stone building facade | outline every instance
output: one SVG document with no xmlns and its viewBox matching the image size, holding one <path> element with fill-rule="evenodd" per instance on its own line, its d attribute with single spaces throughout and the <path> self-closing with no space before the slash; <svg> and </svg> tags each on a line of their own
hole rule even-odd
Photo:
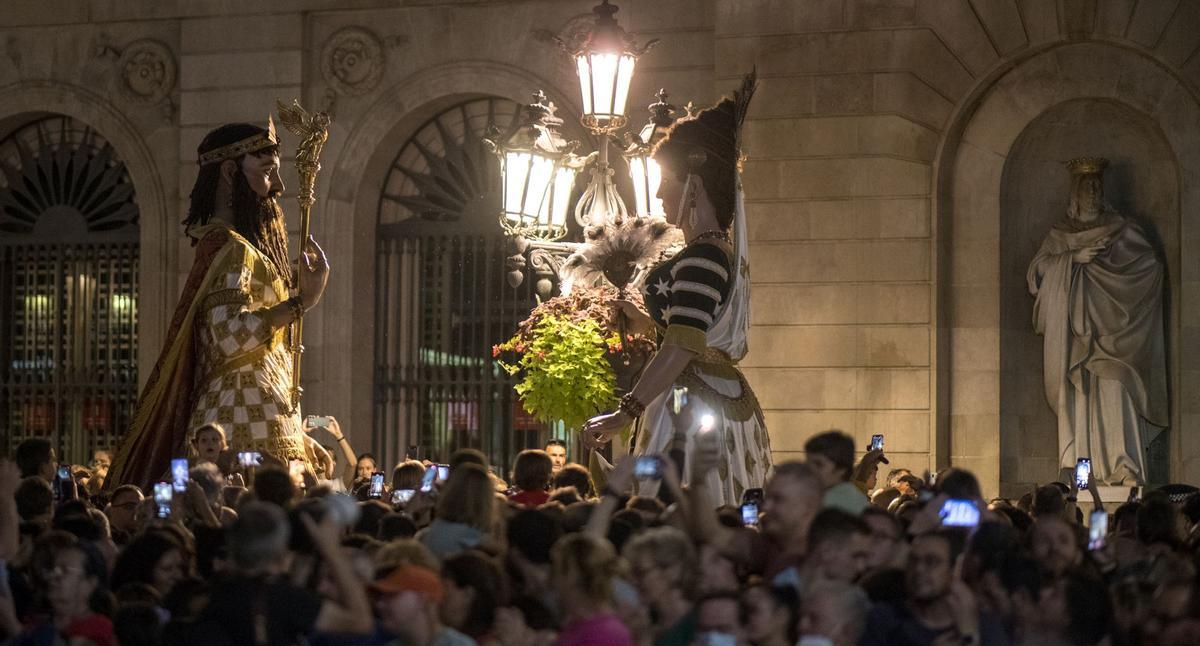
<svg viewBox="0 0 1200 646">
<path fill-rule="evenodd" d="M 807 436 L 830 427 L 843 428 L 864 447 L 872 433 L 885 433 L 892 463 L 921 470 L 955 464 L 975 470 L 988 493 L 1013 493 L 1056 476 L 1056 430 L 1040 389 L 1040 340 L 1030 331 L 1031 298 L 1023 291 L 1024 270 L 1041 237 L 1066 206 L 1067 176 L 1059 161 L 1087 154 L 1112 158 L 1108 192 L 1118 207 L 1154 225 L 1168 270 L 1171 414 L 1162 479 L 1200 481 L 1200 310 L 1196 214 L 1200 207 L 1200 2 L 1168 0 L 623 0 L 618 18 L 625 29 L 663 43 L 640 61 L 629 102 L 635 123 L 660 86 L 678 103 L 710 104 L 754 66 L 762 83 L 747 125 L 745 174 L 754 286 L 752 351 L 743 364 L 765 407 L 777 460 L 798 455 Z M 358 447 L 371 447 L 378 291 L 377 242 L 381 197 L 399 152 L 421 126 L 449 106 L 483 96 L 523 101 L 539 87 L 569 116 L 580 112 L 573 68 L 550 39 L 583 23 L 595 0 L 297 0 L 292 2 L 8 0 L 0 14 L 0 134 L 41 113 L 69 115 L 101 132 L 126 163 L 140 210 L 140 375 L 149 374 L 193 252 L 178 224 L 195 176 L 195 146 L 206 131 L 227 120 L 263 121 L 277 99 L 330 109 L 334 119 L 320 177 L 313 229 L 335 266 L 325 300 L 306 325 L 305 403 L 308 411 L 338 415 Z"/>
</svg>

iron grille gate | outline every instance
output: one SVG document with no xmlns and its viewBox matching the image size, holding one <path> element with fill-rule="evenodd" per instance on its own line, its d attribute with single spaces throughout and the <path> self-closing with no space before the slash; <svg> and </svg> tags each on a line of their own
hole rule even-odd
<svg viewBox="0 0 1200 646">
<path fill-rule="evenodd" d="M 117 243 L 101 245 L 40 245 L 0 248 L 0 293 L 9 313 L 0 329 L 0 355 L 3 359 L 0 422 L 5 425 L 9 452 L 22 440 L 33 437 L 50 437 L 64 461 L 85 462 L 96 448 L 112 449 L 130 422 L 136 397 L 137 375 L 136 357 L 138 245 Z"/>
<path fill-rule="evenodd" d="M 535 303 L 533 288 L 528 283 L 514 290 L 507 285 L 505 273 L 506 243 L 496 218 L 500 208 L 498 160 L 481 142 L 491 128 L 509 132 L 519 124 L 521 105 L 499 97 L 483 97 L 462 102 L 444 109 L 418 129 L 398 153 L 382 189 L 377 228 L 375 345 L 374 448 L 383 465 L 393 465 L 416 445 L 416 457 L 444 460 L 458 447 L 477 447 L 506 472 L 518 450 L 539 445 L 546 427 L 525 414 L 513 389 L 515 381 L 494 362 L 490 347 L 509 338 Z"/>
<path fill-rule="evenodd" d="M 0 450 L 12 451 L 19 442 L 32 437 L 49 437 L 65 463 L 86 463 L 95 448 L 111 449 L 128 426 L 137 400 L 138 210 L 134 188 L 123 161 L 101 133 L 66 115 L 42 115 L 27 121 L 0 139 Z"/>
<path fill-rule="evenodd" d="M 514 453 L 537 443 L 543 426 L 524 414 L 513 388 L 515 381 L 492 360 L 491 346 L 508 338 L 530 309 L 532 298 L 528 289 L 512 290 L 504 281 L 504 239 L 499 236 L 406 235 L 382 241 L 379 247 L 377 285 L 378 311 L 395 313 L 376 327 L 376 439 L 390 464 L 416 446 L 416 456 L 442 460 L 459 447 L 481 448 L 495 465 L 507 467 Z"/>
</svg>

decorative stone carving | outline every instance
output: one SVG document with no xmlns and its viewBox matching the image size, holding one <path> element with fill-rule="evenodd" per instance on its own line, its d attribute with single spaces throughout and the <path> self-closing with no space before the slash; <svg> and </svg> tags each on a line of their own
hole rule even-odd
<svg viewBox="0 0 1200 646">
<path fill-rule="evenodd" d="M 368 93 L 377 87 L 381 79 L 385 63 L 385 54 L 383 44 L 377 35 L 368 29 L 353 26 L 341 29 L 333 34 L 324 46 L 321 57 L 321 68 L 324 80 L 339 93 L 350 96 L 358 96 Z"/>
<path fill-rule="evenodd" d="M 590 33 L 595 24 L 595 13 L 590 12 L 576 15 L 567 20 L 556 32 L 548 29 L 534 29 L 533 34 L 537 40 L 557 46 L 559 42 L 575 42 Z"/>
<path fill-rule="evenodd" d="M 177 65 L 173 54 L 169 47 L 158 41 L 150 39 L 143 39 L 132 42 L 123 49 L 116 64 L 118 72 L 118 87 L 123 97 L 130 102 L 142 104 L 156 104 L 168 96 L 175 86 L 177 75 Z"/>
</svg>

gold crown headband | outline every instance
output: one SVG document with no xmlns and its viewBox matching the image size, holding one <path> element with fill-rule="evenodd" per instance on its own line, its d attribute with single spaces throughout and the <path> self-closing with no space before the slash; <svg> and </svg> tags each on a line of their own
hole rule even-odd
<svg viewBox="0 0 1200 646">
<path fill-rule="evenodd" d="M 1097 157 L 1081 157 L 1067 161 L 1066 165 L 1069 171 L 1073 175 L 1085 175 L 1102 173 L 1109 163 L 1108 159 Z"/>
<path fill-rule="evenodd" d="M 221 162 L 228 159 L 233 159 L 267 148 L 279 145 L 272 117 L 269 114 L 267 131 L 221 147 L 199 155 L 198 164 L 202 166 L 213 163 Z"/>
</svg>

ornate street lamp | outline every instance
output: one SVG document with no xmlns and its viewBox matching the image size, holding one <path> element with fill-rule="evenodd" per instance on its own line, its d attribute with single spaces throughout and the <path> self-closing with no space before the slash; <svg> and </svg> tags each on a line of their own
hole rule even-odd
<svg viewBox="0 0 1200 646">
<path fill-rule="evenodd" d="M 522 124 L 505 139 L 499 131 L 492 131 L 483 141 L 500 160 L 502 183 L 500 223 L 509 240 L 511 254 L 507 260 L 509 284 L 517 287 L 525 278 L 526 257 L 538 278 L 536 288 L 541 297 L 548 297 L 553 286 L 552 279 L 558 272 L 566 256 L 574 251 L 576 244 L 555 242 L 567 234 L 566 220 L 572 187 L 581 162 L 573 153 L 579 142 L 566 141 L 556 129 L 564 122 L 554 115 L 555 107 L 548 101 L 542 91 L 533 94 L 534 102 L 526 106 Z"/>
<path fill-rule="evenodd" d="M 571 42 L 557 41 L 575 62 L 584 110 L 580 121 L 601 141 L 597 157 L 592 162 L 592 179 L 576 206 L 575 218 L 581 226 L 618 224 L 628 216 L 628 212 L 616 189 L 608 159 L 608 136 L 627 123 L 626 104 L 637 60 L 659 41 L 654 39 L 639 47 L 625 30 L 619 26 L 614 16 L 618 9 L 605 0 L 593 8 L 594 24 L 591 30 L 580 34 Z"/>
<path fill-rule="evenodd" d="M 564 142 L 555 129 L 562 124 L 539 91 L 535 103 L 527 107 L 527 118 L 519 130 L 503 142 L 494 137 L 487 143 L 502 160 L 503 195 L 500 222 L 510 241 L 512 254 L 508 259 L 508 281 L 514 288 L 524 280 L 527 265 L 538 277 L 536 288 L 541 297 L 548 296 L 567 256 L 581 247 L 579 243 L 559 242 L 567 233 L 566 218 L 571 187 L 578 170 L 590 165 L 591 179 L 575 207 L 575 221 L 583 227 L 620 225 L 630 215 L 616 188 L 608 155 L 609 139 L 627 123 L 626 105 L 637 60 L 659 41 L 653 39 L 639 48 L 614 18 L 618 8 L 604 0 L 593 9 L 594 25 L 589 31 L 577 35 L 569 42 L 557 41 L 572 59 L 578 72 L 583 110 L 580 122 L 601 142 L 597 151 L 581 159 L 573 154 L 575 143 Z M 662 215 L 662 206 L 655 196 L 660 172 L 648 153 L 671 122 L 671 107 L 665 103 L 666 94 L 660 91 L 659 102 L 651 106 L 652 124 L 637 135 L 627 137 L 630 148 L 625 154 L 629 157 L 638 200 L 635 216 Z"/>
<path fill-rule="evenodd" d="M 626 122 L 625 108 L 637 59 L 655 45 L 659 40 L 652 40 L 640 47 L 636 46 L 631 36 L 619 26 L 614 16 L 619 10 L 606 0 L 592 9 L 595 19 L 593 28 L 570 43 L 559 41 L 575 61 L 581 91 L 583 110 L 582 123 L 595 133 L 610 132 L 624 126 Z"/>
<path fill-rule="evenodd" d="M 504 141 L 485 140 L 501 160 L 502 196 L 501 224 L 507 234 L 545 241 L 559 240 L 567 233 L 566 220 L 570 195 L 578 167 L 573 151 L 579 142 L 567 142 L 556 129 L 563 121 L 554 115 L 555 107 L 547 101 L 543 92 L 539 91 L 534 96 L 535 102 L 526 106 L 525 119 L 521 126 Z"/>
<path fill-rule="evenodd" d="M 657 194 L 661 179 L 661 169 L 651 155 L 654 148 L 674 122 L 674 107 L 666 102 L 668 96 L 663 88 L 656 95 L 658 101 L 648 107 L 651 114 L 650 120 L 638 134 L 626 133 L 626 148 L 624 153 L 629 169 L 635 193 L 634 211 L 638 217 L 665 217 L 663 205 Z"/>
</svg>

